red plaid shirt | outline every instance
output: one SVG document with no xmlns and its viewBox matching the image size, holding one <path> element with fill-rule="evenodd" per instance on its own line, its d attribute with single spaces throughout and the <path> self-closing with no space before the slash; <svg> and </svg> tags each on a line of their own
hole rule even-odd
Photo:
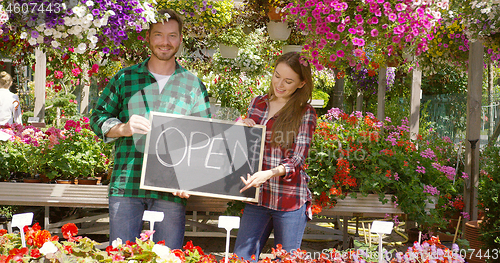
<svg viewBox="0 0 500 263">
<path fill-rule="evenodd" d="M 259 205 L 275 210 L 282 211 L 292 211 L 298 209 L 303 205 L 307 203 L 308 207 L 307 211 L 310 218 L 311 218 L 310 206 L 312 198 L 308 185 L 310 178 L 303 170 L 316 125 L 316 113 L 313 107 L 309 103 L 302 118 L 302 122 L 295 140 L 290 150 L 283 149 L 278 147 L 271 147 L 271 143 L 272 127 L 276 117 L 274 116 L 268 120 L 268 113 L 269 106 L 268 95 L 254 97 L 248 110 L 247 117 L 253 119 L 257 124 L 266 125 L 266 140 L 264 150 L 263 165 L 262 170 L 268 170 L 281 165 L 285 166 L 286 172 L 285 176 L 274 177 L 262 184 L 260 188 Z"/>
</svg>

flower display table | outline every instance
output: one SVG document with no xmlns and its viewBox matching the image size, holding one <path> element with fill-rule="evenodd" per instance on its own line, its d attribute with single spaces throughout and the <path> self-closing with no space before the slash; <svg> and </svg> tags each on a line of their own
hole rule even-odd
<svg viewBox="0 0 500 263">
<path fill-rule="evenodd" d="M 31 184 L 21 183 L 0 182 L 0 204 L 7 205 L 32 206 L 45 206 L 45 229 L 53 233 L 60 233 L 60 227 L 67 222 L 49 223 L 49 207 L 56 207 L 108 208 L 108 187 L 101 185 L 46 184 L 42 183 L 35 183 Z M 186 210 L 190 212 L 187 218 L 187 224 L 191 226 L 192 231 L 186 233 L 186 236 L 225 236 L 225 230 L 217 227 L 213 222 L 221 214 L 226 210 L 228 200 L 195 196 L 191 196 L 188 200 L 188 204 Z M 404 213 L 390 202 L 383 204 L 379 201 L 378 196 L 373 194 L 366 197 L 360 195 L 356 198 L 347 197 L 343 199 L 339 199 L 335 207 L 323 209 L 320 215 L 332 217 L 341 215 L 346 223 L 350 217 L 359 217 L 363 216 L 374 217 L 383 217 L 387 214 L 395 215 Z M 307 233 L 304 238 L 343 240 L 346 246 L 348 242 L 347 224 L 343 224 L 343 231 L 317 226 L 317 220 L 308 223 L 307 228 L 319 230 L 325 233 L 321 236 Z M 109 225 L 105 224 L 96 224 L 88 229 L 81 229 L 80 234 L 98 233 L 102 231 L 108 231 Z M 103 214 L 75 219 L 71 219 L 72 224 L 92 221 L 108 217 L 107 213 Z M 386 195 L 386 199 L 391 200 L 391 195 Z M 196 231 L 200 229 L 204 231 Z"/>
</svg>

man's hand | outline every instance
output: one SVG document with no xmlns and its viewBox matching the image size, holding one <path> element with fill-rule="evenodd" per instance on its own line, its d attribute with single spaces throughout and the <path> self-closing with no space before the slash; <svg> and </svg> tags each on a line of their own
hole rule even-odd
<svg viewBox="0 0 500 263">
<path fill-rule="evenodd" d="M 112 128 L 109 131 L 106 135 L 106 137 L 114 138 L 119 137 L 129 137 L 135 134 L 147 134 L 151 129 L 151 125 L 148 119 L 142 116 L 136 115 L 132 115 L 127 123 L 123 123 L 116 125 Z"/>
<path fill-rule="evenodd" d="M 172 193 L 174 194 L 172 195 L 187 199 L 188 198 L 191 196 L 184 191 L 180 190 Z"/>
</svg>

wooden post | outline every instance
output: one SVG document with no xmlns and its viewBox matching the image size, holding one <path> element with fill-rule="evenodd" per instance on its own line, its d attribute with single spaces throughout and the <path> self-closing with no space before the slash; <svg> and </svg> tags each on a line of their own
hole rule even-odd
<svg viewBox="0 0 500 263">
<path fill-rule="evenodd" d="M 470 220 L 477 220 L 478 216 L 477 199 L 477 189 L 479 180 L 479 150 L 481 111 L 481 101 L 483 74 L 484 52 L 483 42 L 479 40 L 471 43 L 469 53 L 468 84 L 467 111 L 466 137 L 468 142 L 466 145 L 466 154 L 465 158 L 466 162 L 466 171 L 469 175 L 469 178 L 466 182 L 464 192 L 465 210 L 470 216 Z M 469 220 L 465 219 L 465 223 Z"/>
<path fill-rule="evenodd" d="M 88 71 L 88 67 L 83 67 L 83 71 L 82 75 L 83 75 L 81 84 L 83 87 L 81 91 L 81 94 L 80 99 L 81 97 L 80 106 L 80 112 L 81 114 L 85 114 L 89 112 L 89 108 L 90 88 L 90 79 L 87 73 Z"/>
<path fill-rule="evenodd" d="M 36 48 L 35 51 L 36 62 L 35 67 L 35 101 L 34 116 L 39 118 L 39 122 L 44 122 L 45 106 L 45 94 L 46 72 L 46 54 L 38 48 Z"/>
<path fill-rule="evenodd" d="M 333 92 L 330 97 L 331 97 L 330 102 L 330 106 L 333 107 L 343 110 L 344 94 L 344 92 L 345 78 L 338 78 L 338 76 L 339 70 L 335 69 L 334 71 L 335 77 L 335 84 Z"/>
<path fill-rule="evenodd" d="M 357 93 L 356 104 L 356 111 L 360 111 L 361 112 L 363 111 L 363 107 L 364 97 L 363 91 L 359 91 L 358 89 Z"/>
<path fill-rule="evenodd" d="M 378 97 L 377 112 L 377 116 L 378 120 L 383 121 L 384 121 L 385 117 L 385 97 L 387 85 L 387 76 L 386 78 L 387 71 L 387 67 L 385 66 L 379 68 L 378 85 Z"/>
<path fill-rule="evenodd" d="M 410 113 L 410 138 L 416 141 L 419 130 L 420 105 L 421 95 L 421 86 L 422 72 L 420 68 L 416 66 L 413 70 L 411 94 Z"/>
</svg>

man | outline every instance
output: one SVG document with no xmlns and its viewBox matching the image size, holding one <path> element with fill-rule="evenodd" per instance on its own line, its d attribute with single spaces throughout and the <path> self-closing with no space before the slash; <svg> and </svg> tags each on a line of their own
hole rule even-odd
<svg viewBox="0 0 500 263">
<path fill-rule="evenodd" d="M 120 70 L 110 81 L 99 99 L 91 117 L 91 126 L 95 133 L 106 142 L 115 140 L 115 150 L 114 167 L 109 192 L 110 240 L 120 239 L 133 241 L 140 236 L 142 228 L 142 218 L 144 210 L 160 211 L 165 213 L 164 221 L 155 223 L 154 242 L 165 240 L 165 245 L 173 249 L 180 248 L 183 244 L 185 224 L 185 204 L 189 195 L 182 191 L 171 193 L 144 190 L 139 188 L 144 154 L 145 136 L 151 128 L 148 118 L 151 111 L 206 117 L 210 117 L 208 94 L 204 85 L 198 78 L 177 63 L 175 56 L 182 41 L 182 20 L 173 10 L 160 10 L 159 15 L 159 22 L 151 25 L 145 36 L 152 54 L 145 62 Z"/>
</svg>

